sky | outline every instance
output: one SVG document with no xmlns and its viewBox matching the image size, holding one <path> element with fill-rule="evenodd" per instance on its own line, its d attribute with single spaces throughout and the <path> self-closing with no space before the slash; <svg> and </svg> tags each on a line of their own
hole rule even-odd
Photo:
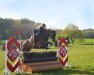
<svg viewBox="0 0 94 75">
<path fill-rule="evenodd" d="M 90 28 L 94 29 L 94 0 L 0 0 L 0 17 L 3 18 L 11 18 L 16 19 L 27 18 L 36 22 L 38 22 L 45 23 L 49 29 L 50 28 L 57 29 L 57 28 L 62 29 L 64 29 L 69 23 L 73 23 L 73 24 L 78 26 L 80 30 L 81 29 L 86 29 Z"/>
</svg>

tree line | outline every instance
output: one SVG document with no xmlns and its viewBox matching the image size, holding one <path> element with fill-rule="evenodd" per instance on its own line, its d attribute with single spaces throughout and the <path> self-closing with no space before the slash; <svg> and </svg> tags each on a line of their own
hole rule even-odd
<svg viewBox="0 0 94 75">
<path fill-rule="evenodd" d="M 60 30 L 59 34 L 57 35 L 57 39 L 61 37 L 65 37 L 63 38 L 68 39 L 71 41 L 72 45 L 75 41 L 82 44 L 84 41 L 84 39 L 93 39 L 94 37 L 94 29 L 88 29 L 80 30 L 78 26 L 73 24 L 74 23 L 69 23 L 71 24 L 68 24 L 64 30 Z"/>
<path fill-rule="evenodd" d="M 42 23 L 36 23 L 33 21 L 26 18 L 23 18 L 19 20 L 18 19 L 14 19 L 4 18 L 6 19 L 0 18 L 0 37 L 1 35 L 3 39 L 9 39 L 9 36 L 10 38 L 13 34 L 14 35 L 18 38 L 17 32 L 20 32 L 21 38 L 21 39 L 25 39 L 30 38 L 30 37 L 33 33 L 33 31 L 36 27 L 40 25 Z M 74 23 L 71 23 L 67 25 L 65 29 L 56 29 L 57 33 L 57 35 L 56 39 L 60 37 L 61 36 L 66 37 L 64 38 L 68 38 L 71 40 L 72 44 L 76 38 L 77 39 L 79 40 L 79 39 L 83 41 L 84 38 L 94 38 L 94 29 L 88 29 L 80 30 L 78 26 L 73 24 Z"/>
<path fill-rule="evenodd" d="M 0 18 L 0 36 L 2 36 L 2 39 L 7 39 L 13 35 L 14 35 L 18 38 L 17 32 L 19 32 L 21 36 L 22 40 L 23 39 L 29 38 L 32 34 L 33 30 L 39 25 L 42 23 L 35 23 L 35 22 L 30 20 L 26 18 L 20 19 L 21 20 L 15 19 L 10 19 L 4 18 L 6 19 Z"/>
</svg>

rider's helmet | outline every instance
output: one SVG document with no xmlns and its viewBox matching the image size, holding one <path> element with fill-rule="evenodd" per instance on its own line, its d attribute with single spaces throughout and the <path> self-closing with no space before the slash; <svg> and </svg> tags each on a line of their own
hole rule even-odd
<svg viewBox="0 0 94 75">
<path fill-rule="evenodd" d="M 42 27 L 45 28 L 46 28 L 46 26 L 43 22 Z"/>
</svg>

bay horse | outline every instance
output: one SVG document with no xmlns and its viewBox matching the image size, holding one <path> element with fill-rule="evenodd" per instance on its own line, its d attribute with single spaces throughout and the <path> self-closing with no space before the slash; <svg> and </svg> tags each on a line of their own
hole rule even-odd
<svg viewBox="0 0 94 75">
<path fill-rule="evenodd" d="M 47 47 L 52 45 L 52 43 L 48 41 L 50 37 L 50 39 L 54 42 L 55 42 L 56 31 L 49 29 L 44 29 L 46 30 L 42 33 L 34 36 L 34 35 L 29 39 L 28 39 L 22 43 L 22 51 L 30 51 L 32 47 L 33 48 L 41 48 L 48 49 L 50 47 Z"/>
</svg>

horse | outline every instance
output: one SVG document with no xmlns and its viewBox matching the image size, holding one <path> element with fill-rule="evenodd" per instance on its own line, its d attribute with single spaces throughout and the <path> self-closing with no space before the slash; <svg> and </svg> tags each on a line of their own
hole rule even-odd
<svg viewBox="0 0 94 75">
<path fill-rule="evenodd" d="M 49 29 L 44 29 L 46 30 L 42 33 L 37 35 L 33 35 L 30 39 L 28 39 L 22 43 L 22 51 L 30 51 L 32 47 L 33 48 L 41 48 L 48 49 L 51 45 L 52 47 L 52 43 L 48 41 L 50 37 L 50 40 L 51 38 L 54 43 L 55 41 L 56 31 Z"/>
</svg>

